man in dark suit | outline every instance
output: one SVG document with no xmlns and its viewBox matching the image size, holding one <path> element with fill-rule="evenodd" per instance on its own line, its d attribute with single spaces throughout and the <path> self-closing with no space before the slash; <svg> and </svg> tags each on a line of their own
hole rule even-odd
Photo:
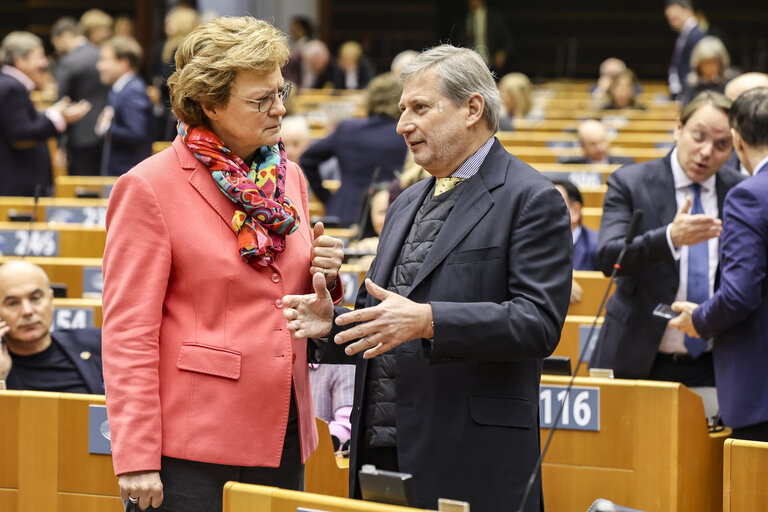
<svg viewBox="0 0 768 512">
<path fill-rule="evenodd" d="M 745 167 L 754 175 L 731 190 L 726 197 L 723 209 L 723 231 L 721 243 L 722 266 L 719 289 L 710 299 L 698 305 L 690 302 L 675 302 L 672 308 L 683 313 L 669 324 L 680 329 L 689 335 L 715 339 L 713 348 L 718 398 L 723 422 L 734 429 L 732 437 L 768 442 L 768 383 L 764 372 L 768 365 L 768 344 L 765 339 L 768 328 L 768 183 L 768 88 L 758 88 L 744 93 L 734 102 L 730 115 L 734 147 Z"/>
<path fill-rule="evenodd" d="M 413 474 L 418 507 L 435 508 L 439 496 L 469 501 L 474 512 L 518 507 L 539 455 L 538 394 L 542 360 L 556 348 L 568 306 L 572 267 L 571 237 L 568 214 L 561 196 L 546 178 L 504 150 L 493 134 L 497 131 L 500 99 L 492 77 L 478 53 L 445 44 L 427 51 L 407 64 L 402 74 L 401 117 L 397 128 L 413 152 L 415 162 L 434 176 L 409 187 L 390 206 L 381 235 L 378 253 L 357 298 L 355 311 L 336 310 L 335 322 L 331 298 L 319 288 L 321 273 L 314 276 L 315 295 L 284 297 L 286 324 L 296 338 L 334 336 L 333 340 L 319 346 L 327 361 L 356 362 L 356 385 L 352 424 L 350 487 L 352 496 L 361 496 L 356 477 L 362 463 Z M 525 511 L 540 511 L 541 483 L 537 474 Z"/>
<path fill-rule="evenodd" d="M 152 111 L 152 104 L 146 92 L 146 83 L 136 74 L 142 57 L 142 51 L 138 42 L 128 36 L 117 36 L 104 43 L 97 66 L 102 82 L 111 86 L 108 98 L 108 104 L 101 113 L 97 122 L 96 133 L 104 138 L 104 153 L 102 161 L 102 174 L 117 176 L 126 172 L 138 163 L 151 155 L 150 127 Z"/>
<path fill-rule="evenodd" d="M 0 61 L 2 68 L 0 75 L 0 161 L 2 165 L 0 172 L 0 196 L 31 196 L 35 194 L 49 195 L 51 186 L 51 160 L 46 140 L 64 131 L 68 123 L 72 123 L 83 117 L 91 107 L 87 101 L 72 103 L 65 97 L 42 113 L 37 111 L 30 98 L 30 91 L 42 88 L 47 82 L 47 63 L 41 39 L 28 32 L 12 32 L 4 38 L 0 47 Z"/>
<path fill-rule="evenodd" d="M 671 28 L 679 34 L 675 44 L 668 72 L 669 89 L 672 97 L 676 99 L 680 98 L 684 90 L 689 87 L 687 79 L 690 72 L 690 62 L 693 49 L 696 45 L 706 34 L 699 26 L 693 10 L 693 4 L 691 0 L 666 0 L 665 15 Z"/>
<path fill-rule="evenodd" d="M 583 156 L 574 157 L 568 156 L 563 156 L 558 159 L 559 163 L 568 164 L 602 164 L 625 165 L 634 163 L 634 158 L 615 156 L 610 155 L 610 140 L 606 129 L 602 122 L 592 119 L 588 119 L 579 124 L 577 130 L 578 138 L 580 146 L 583 152 Z"/>
<path fill-rule="evenodd" d="M 8 389 L 103 394 L 104 388 L 101 364 L 101 337 L 99 328 L 50 331 L 53 315 L 53 291 L 47 276 L 41 268 L 28 262 L 16 260 L 7 262 L 0 266 L 0 321 L 3 327 L 3 344 L 0 353 L 0 380 L 4 380 Z"/>
<path fill-rule="evenodd" d="M 77 21 L 69 17 L 64 17 L 55 22 L 51 31 L 51 41 L 61 57 L 55 72 L 59 98 L 68 97 L 74 101 L 85 99 L 93 106 L 83 119 L 67 127 L 65 144 L 69 174 L 82 175 L 98 175 L 101 167 L 102 142 L 94 130 L 98 114 L 106 107 L 108 87 L 101 83 L 96 64 L 99 58 L 99 51 L 80 31 Z"/>
<path fill-rule="evenodd" d="M 612 368 L 617 377 L 677 381 L 690 386 L 714 386 L 711 342 L 700 339 L 686 339 L 677 331 L 667 327 L 667 320 L 652 315 L 658 303 L 668 304 L 697 295 L 708 297 L 716 286 L 718 239 L 721 229 L 720 215 L 726 193 L 743 178 L 736 171 L 723 166 L 731 151 L 731 139 L 727 115 L 731 102 L 723 95 L 706 90 L 684 108 L 675 130 L 676 147 L 666 157 L 620 168 L 609 177 L 598 244 L 598 265 L 606 275 L 610 273 L 620 251 L 634 210 L 641 209 L 644 213 L 637 235 L 628 246 L 613 295 L 607 303 L 605 317 L 590 363 L 591 367 Z"/>
</svg>

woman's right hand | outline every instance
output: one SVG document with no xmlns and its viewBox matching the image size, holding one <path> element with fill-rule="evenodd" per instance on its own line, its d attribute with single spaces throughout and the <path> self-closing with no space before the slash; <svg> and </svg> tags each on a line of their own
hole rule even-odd
<svg viewBox="0 0 768 512">
<path fill-rule="evenodd" d="M 122 500 L 133 501 L 137 499 L 140 510 L 145 510 L 150 506 L 157 508 L 162 504 L 163 498 L 163 486 L 158 471 L 139 471 L 125 473 L 118 476 L 118 483 Z"/>
<path fill-rule="evenodd" d="M 284 307 L 283 314 L 287 322 L 287 327 L 295 339 L 312 338 L 322 338 L 328 336 L 331 332 L 334 309 L 332 299 L 326 287 L 326 282 L 322 273 L 318 272 L 313 275 L 312 285 L 316 293 L 304 295 L 289 295 L 282 297 Z"/>
</svg>

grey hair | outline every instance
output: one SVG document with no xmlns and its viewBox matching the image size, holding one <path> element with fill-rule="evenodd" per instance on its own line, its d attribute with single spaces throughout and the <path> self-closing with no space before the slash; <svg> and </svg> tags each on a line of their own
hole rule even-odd
<svg viewBox="0 0 768 512">
<path fill-rule="evenodd" d="M 470 49 L 444 44 L 425 51 L 407 63 L 400 75 L 400 81 L 404 84 L 415 76 L 420 76 L 428 70 L 434 68 L 437 74 L 436 88 L 457 107 L 464 103 L 471 95 L 476 93 L 481 95 L 485 103 L 483 116 L 488 126 L 494 133 L 498 130 L 501 106 L 499 94 L 493 75 L 477 52 Z"/>
<path fill-rule="evenodd" d="M 0 64 L 13 66 L 16 59 L 25 57 L 36 48 L 43 46 L 42 40 L 37 36 L 29 32 L 23 31 L 13 31 L 4 38 L 0 46 Z"/>
</svg>

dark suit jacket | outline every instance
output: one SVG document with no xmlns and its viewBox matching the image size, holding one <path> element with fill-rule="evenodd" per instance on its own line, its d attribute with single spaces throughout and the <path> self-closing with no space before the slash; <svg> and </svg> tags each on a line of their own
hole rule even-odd
<svg viewBox="0 0 768 512">
<path fill-rule="evenodd" d="M 375 116 L 363 119 L 354 119 L 342 121 L 333 132 L 325 138 L 314 143 L 301 155 L 300 164 L 316 197 L 326 205 L 325 217 L 338 217 L 341 225 L 348 226 L 358 221 L 364 196 L 371 184 L 377 166 L 380 171 L 375 181 L 388 182 L 394 179 L 396 171 L 402 170 L 407 152 L 407 146 L 402 136 L 396 133 L 397 120 L 382 116 Z M 341 186 L 333 195 L 322 186 L 319 170 L 320 164 L 334 156 L 338 159 L 341 176 Z"/>
<path fill-rule="evenodd" d="M 666 228 L 673 220 L 677 210 L 673 175 L 670 161 L 671 153 L 662 158 L 624 167 L 614 172 L 608 179 L 598 243 L 598 267 L 608 276 L 622 248 L 633 210 L 641 209 L 644 213 L 637 235 L 629 246 L 624 258 L 614 293 L 606 305 L 605 319 L 589 367 L 612 368 L 618 378 L 647 378 L 658 350 L 667 322 L 651 314 L 653 309 L 659 302 L 668 304 L 674 301 L 679 285 L 679 266 L 671 254 L 666 237 Z M 723 167 L 716 175 L 716 193 L 718 200 L 718 210 L 722 216 L 724 195 L 744 177 L 729 168 Z"/>
<path fill-rule="evenodd" d="M 67 127 L 66 137 L 66 146 L 68 150 L 98 146 L 102 143 L 94 130 L 98 116 L 107 103 L 108 86 L 102 84 L 96 65 L 99 59 L 99 50 L 90 43 L 85 43 L 62 57 L 56 70 L 56 79 L 60 97 L 68 96 L 72 101 L 87 100 L 91 103 L 91 109 L 83 118 Z"/>
<path fill-rule="evenodd" d="M 117 176 L 125 173 L 138 163 L 151 155 L 151 125 L 152 105 L 146 93 L 146 85 L 140 77 L 134 76 L 118 94 L 113 91 L 109 93 L 108 102 L 115 110 L 114 118 L 108 132 L 108 140 L 104 150 L 108 149 L 108 160 L 107 174 Z"/>
<path fill-rule="evenodd" d="M 679 79 L 683 89 L 682 96 L 689 94 L 686 92 L 689 87 L 687 78 L 689 73 L 691 72 L 690 63 L 692 52 L 697 43 L 706 35 L 697 23 L 687 35 L 682 52 L 676 55 L 673 51 L 672 58 L 670 64 L 670 68 L 676 68 L 677 70 Z"/>
<path fill-rule="evenodd" d="M 396 347 L 396 411 L 399 469 L 414 475 L 419 507 L 435 508 L 439 496 L 470 501 L 473 512 L 496 511 L 501 507 L 516 508 L 539 455 L 538 401 L 541 361 L 556 348 L 568 306 L 572 271 L 570 217 L 558 192 L 545 177 L 505 151 L 497 139 L 477 174 L 461 185 L 463 191 L 415 278 L 407 298 L 420 303 L 431 302 L 434 322 L 434 343 L 418 338 Z M 367 276 L 385 288 L 417 211 L 435 182 L 428 178 L 406 189 L 388 210 L 377 255 Z M 351 445 L 350 486 L 352 496 L 359 496 L 356 475 L 366 456 L 364 447 L 367 360 L 357 357 Z M 525 511 L 540 511 L 540 479 L 531 493 Z M 374 306 L 378 301 L 361 287 L 357 300 L 357 308 Z M 332 342 L 337 362 L 349 362 Z"/>
<path fill-rule="evenodd" d="M 581 225 L 582 231 L 574 246 L 573 267 L 574 270 L 587 270 L 592 271 L 597 270 L 597 254 L 598 232 Z"/>
<path fill-rule="evenodd" d="M 723 420 L 727 426 L 738 428 L 768 421 L 768 385 L 765 374 L 768 363 L 768 281 L 766 274 L 768 269 L 768 168 L 731 189 L 725 200 L 723 215 L 724 222 L 720 248 L 721 266 L 720 287 L 714 295 L 693 312 L 693 324 L 703 337 L 715 337 L 713 352 L 719 405 Z"/>
<path fill-rule="evenodd" d="M 82 328 L 84 329 L 58 330 L 52 332 L 53 341 L 59 345 L 75 366 L 90 394 L 104 394 L 104 381 L 102 372 L 101 351 L 101 330 L 97 328 Z M 12 368 L 7 378 L 7 385 L 9 389 L 22 389 L 20 382 L 16 379 Z M 52 381 L 48 391 L 58 391 L 57 382 Z"/>
<path fill-rule="evenodd" d="M 565 164 L 587 164 L 592 163 L 584 156 L 562 156 L 558 158 L 558 163 Z M 635 163 L 634 159 L 630 157 L 612 156 L 608 156 L 608 164 L 617 165 L 627 165 Z"/>
<path fill-rule="evenodd" d="M 58 133 L 52 122 L 42 113 L 37 111 L 25 86 L 15 78 L 0 72 L 0 196 L 34 196 L 35 185 L 41 185 L 41 195 L 49 195 L 51 183 L 51 160 L 46 140 Z"/>
<path fill-rule="evenodd" d="M 357 70 L 357 80 L 358 84 L 357 89 L 362 89 L 366 88 L 368 84 L 376 75 L 376 73 L 372 63 L 367 57 L 362 56 L 358 64 Z M 346 75 L 344 70 L 337 65 L 333 65 L 333 81 L 335 89 L 346 89 Z"/>
</svg>

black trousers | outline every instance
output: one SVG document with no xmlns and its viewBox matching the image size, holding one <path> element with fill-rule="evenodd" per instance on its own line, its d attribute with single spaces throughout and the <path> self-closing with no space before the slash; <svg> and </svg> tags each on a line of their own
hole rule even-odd
<svg viewBox="0 0 768 512">
<path fill-rule="evenodd" d="M 733 429 L 732 438 L 755 441 L 768 442 L 768 421 L 756 424 Z"/>
<path fill-rule="evenodd" d="M 301 456 L 297 412 L 294 398 L 292 396 L 285 441 L 280 466 L 276 468 L 235 466 L 206 463 L 162 456 L 160 476 L 163 484 L 164 499 L 161 507 L 157 509 L 151 507 L 146 510 L 156 510 L 164 512 L 213 512 L 222 510 L 223 502 L 223 486 L 228 480 L 277 487 L 294 490 L 304 490 L 304 467 L 301 462 Z"/>
<path fill-rule="evenodd" d="M 712 351 L 701 354 L 698 358 L 694 359 L 687 355 L 678 355 L 658 353 L 655 359 L 648 379 L 653 380 L 680 382 L 688 387 L 715 386 L 715 378 Z"/>
</svg>

